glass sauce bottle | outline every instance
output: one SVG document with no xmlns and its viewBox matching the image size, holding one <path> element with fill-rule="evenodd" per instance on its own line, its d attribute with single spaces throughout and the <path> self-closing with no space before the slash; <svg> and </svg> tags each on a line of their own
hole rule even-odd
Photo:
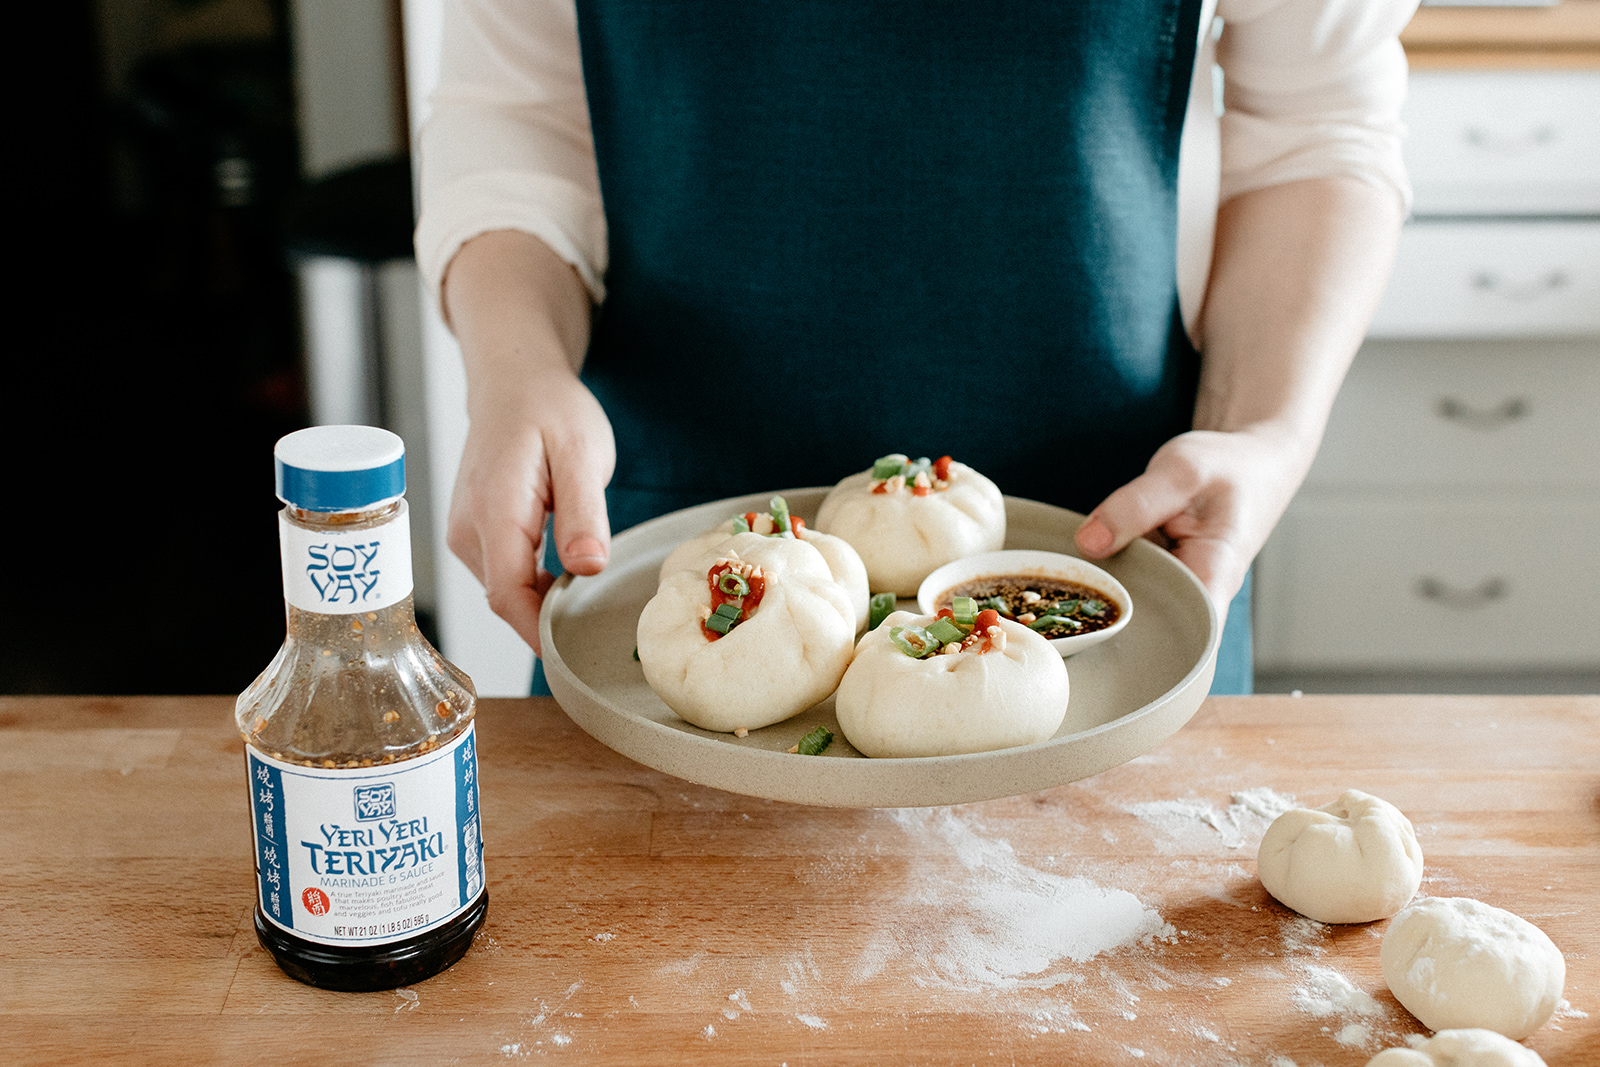
<svg viewBox="0 0 1600 1067">
<path fill-rule="evenodd" d="M 236 702 L 236 719 L 246 744 L 259 891 L 254 921 L 259 940 L 288 975 L 314 986 L 344 990 L 387 989 L 419 981 L 452 965 L 464 955 L 487 910 L 478 809 L 474 689 L 468 676 L 442 658 L 419 632 L 414 615 L 403 442 L 387 430 L 360 426 L 325 426 L 298 431 L 280 440 L 274 449 L 286 607 L 287 639 L 274 660 Z"/>
</svg>

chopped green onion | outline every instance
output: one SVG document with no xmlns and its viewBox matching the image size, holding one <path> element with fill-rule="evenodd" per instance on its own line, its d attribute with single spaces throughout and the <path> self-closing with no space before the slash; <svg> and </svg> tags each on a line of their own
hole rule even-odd
<svg viewBox="0 0 1600 1067">
<path fill-rule="evenodd" d="M 869 602 L 869 611 L 868 630 L 874 630 L 897 608 L 897 597 L 893 592 L 873 594 Z"/>
<path fill-rule="evenodd" d="M 633 661 L 638 662 L 640 661 L 639 657 L 638 648 L 636 644 L 633 649 L 632 657 Z"/>
<path fill-rule="evenodd" d="M 966 627 L 970 627 L 974 624 L 977 611 L 977 604 L 974 598 L 966 596 L 957 596 L 952 599 L 951 609 L 957 624 Z"/>
<path fill-rule="evenodd" d="M 876 480 L 885 480 L 903 472 L 904 463 L 900 458 L 893 456 L 878 458 L 874 463 L 872 471 L 872 478 Z"/>
<path fill-rule="evenodd" d="M 781 536 L 790 533 L 789 509 L 785 499 L 781 496 L 774 496 L 770 502 L 770 512 L 774 525 L 773 535 Z"/>
<path fill-rule="evenodd" d="M 1085 614 L 1097 617 L 1103 615 L 1107 609 L 1107 604 L 1101 600 L 1095 599 L 1082 601 L 1080 610 Z"/>
<path fill-rule="evenodd" d="M 931 481 L 933 477 L 932 468 L 932 461 L 926 457 L 921 457 L 907 464 L 903 473 L 908 484 L 913 482 L 917 474 L 926 473 Z"/>
<path fill-rule="evenodd" d="M 718 581 L 718 588 L 724 595 L 742 597 L 750 593 L 750 586 L 743 576 L 730 571 L 723 574 Z"/>
<path fill-rule="evenodd" d="M 998 596 L 991 596 L 975 606 L 980 610 L 995 610 L 1004 614 L 1008 614 L 1010 609 L 1005 600 Z"/>
<path fill-rule="evenodd" d="M 1075 630 L 1082 627 L 1081 623 L 1067 616 L 1050 614 L 1039 617 L 1033 622 L 1028 624 L 1029 628 L 1038 631 L 1059 627 L 1067 627 Z"/>
<path fill-rule="evenodd" d="M 1051 613 L 1060 614 L 1069 613 L 1080 610 L 1084 602 L 1079 599 L 1070 599 L 1066 600 L 1058 601 L 1049 609 Z"/>
<path fill-rule="evenodd" d="M 749 524 L 743 515 L 738 515 L 732 521 L 735 533 L 743 533 L 752 532 Z"/>
<path fill-rule="evenodd" d="M 962 640 L 966 635 L 955 623 L 948 619 L 940 618 L 926 628 L 929 635 L 938 640 L 941 646 L 950 642 Z"/>
<path fill-rule="evenodd" d="M 797 750 L 799 754 L 812 756 L 821 754 L 831 743 L 834 737 L 833 733 L 824 726 L 818 725 L 805 735 L 798 743 Z"/>
<path fill-rule="evenodd" d="M 741 613 L 742 605 L 731 602 L 725 602 L 717 607 L 714 612 L 714 616 L 720 616 L 735 621 L 739 619 Z"/>
<path fill-rule="evenodd" d="M 898 626 L 891 629 L 889 635 L 891 642 L 901 651 L 910 657 L 920 659 L 937 651 L 940 645 L 927 630 L 917 626 Z"/>
<path fill-rule="evenodd" d="M 720 614 L 712 614 L 704 622 L 704 627 L 720 634 L 726 634 L 735 626 L 735 621 Z"/>
</svg>

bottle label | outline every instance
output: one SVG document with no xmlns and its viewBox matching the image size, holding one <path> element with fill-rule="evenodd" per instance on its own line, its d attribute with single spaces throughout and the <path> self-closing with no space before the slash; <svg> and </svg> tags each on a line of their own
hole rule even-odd
<svg viewBox="0 0 1600 1067">
<path fill-rule="evenodd" d="M 409 515 L 404 503 L 395 517 L 385 525 L 358 530 L 311 530 L 292 524 L 283 512 L 279 512 L 280 538 L 285 599 L 290 605 L 301 610 L 323 614 L 349 614 L 379 610 L 400 602 L 413 591 Z"/>
<path fill-rule="evenodd" d="M 246 745 L 261 909 L 271 922 L 303 939 L 326 945 L 372 947 L 407 939 L 448 922 L 474 903 L 484 888 L 474 727 L 470 726 L 447 745 L 421 757 L 370 767 L 335 769 L 312 768 L 275 759 Z"/>
</svg>

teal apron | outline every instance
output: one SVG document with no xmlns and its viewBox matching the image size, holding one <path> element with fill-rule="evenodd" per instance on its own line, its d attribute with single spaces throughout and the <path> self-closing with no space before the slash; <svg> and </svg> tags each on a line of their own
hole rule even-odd
<svg viewBox="0 0 1600 1067">
<path fill-rule="evenodd" d="M 577 0 L 579 37 L 610 246 L 606 301 L 598 312 L 584 375 L 616 430 L 618 462 L 607 496 L 614 530 L 701 501 L 785 485 L 829 485 L 887 452 L 954 456 L 990 476 L 1005 492 L 1086 511 L 1142 470 L 1157 446 L 1191 426 L 1199 362 L 1179 319 L 1175 267 L 1177 153 L 1197 41 L 1199 0 L 1003 0 L 987 5 L 922 0 Z"/>
</svg>

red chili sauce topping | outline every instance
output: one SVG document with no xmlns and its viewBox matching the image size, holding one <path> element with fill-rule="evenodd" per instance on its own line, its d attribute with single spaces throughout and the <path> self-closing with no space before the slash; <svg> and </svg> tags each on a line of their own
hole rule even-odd
<svg viewBox="0 0 1600 1067">
<path fill-rule="evenodd" d="M 738 608 L 738 615 L 730 627 L 739 625 L 751 617 L 762 599 L 765 585 L 764 576 L 741 573 L 732 563 L 724 561 L 712 567 L 708 572 L 707 578 L 711 596 L 711 611 L 714 616 L 724 603 Z M 739 574 L 748 585 L 748 592 L 742 595 L 727 592 L 722 589 L 722 577 L 730 573 Z M 724 635 L 704 623 L 701 629 L 708 640 L 716 640 Z"/>
</svg>

